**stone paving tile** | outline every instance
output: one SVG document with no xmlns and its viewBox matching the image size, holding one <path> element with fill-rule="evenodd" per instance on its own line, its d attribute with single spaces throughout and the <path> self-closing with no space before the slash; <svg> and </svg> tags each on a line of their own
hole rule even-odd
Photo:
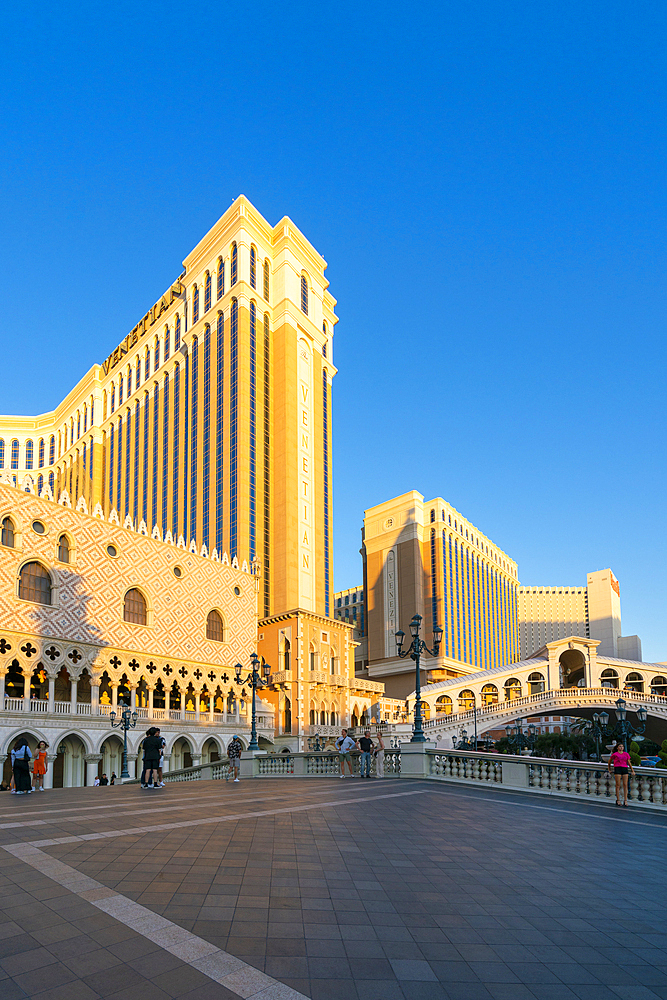
<svg viewBox="0 0 667 1000">
<path fill-rule="evenodd" d="M 336 784 L 332 781 L 280 781 L 245 782 L 238 788 L 171 786 L 156 812 L 136 788 L 113 788 L 117 810 L 70 820 L 94 801 L 88 789 L 54 792 L 47 801 L 72 808 L 69 815 L 40 802 L 39 817 L 48 825 L 30 828 L 31 800 L 20 810 L 5 798 L 3 809 L 25 819 L 19 828 L 0 830 L 0 843 L 47 839 L 103 830 L 161 824 L 165 828 L 126 836 L 44 846 L 45 852 L 312 998 L 399 1000 L 510 1000 L 646 1000 L 667 999 L 667 957 L 661 923 L 666 880 L 662 859 L 663 817 L 641 814 L 641 824 L 617 823 L 608 807 L 558 801 L 558 821 L 548 809 L 526 808 L 527 797 L 411 782 L 409 786 L 426 791 L 408 800 L 387 798 L 364 805 L 367 796 L 407 790 L 406 781 Z M 55 992 L 70 987 L 67 1000 L 98 996 L 146 1000 L 185 996 L 193 1000 L 237 996 L 11 856 L 0 854 L 0 997 L 6 985 L 42 984 L 41 971 L 51 969 L 71 982 L 50 982 L 42 1000 L 59 1000 Z M 249 813 L 348 797 L 356 785 L 358 801 L 340 807 L 242 817 L 232 821 L 170 829 L 170 822 L 183 822 L 183 805 L 193 820 L 219 812 Z M 627 887 L 622 900 L 609 881 L 609 870 L 622 870 Z"/>
</svg>

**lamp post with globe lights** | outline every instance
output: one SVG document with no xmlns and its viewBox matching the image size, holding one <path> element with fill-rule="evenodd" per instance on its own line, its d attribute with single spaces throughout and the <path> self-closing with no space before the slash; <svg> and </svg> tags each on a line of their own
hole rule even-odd
<svg viewBox="0 0 667 1000">
<path fill-rule="evenodd" d="M 422 724 L 420 662 L 421 654 L 426 652 L 433 657 L 437 657 L 442 639 L 442 628 L 435 624 L 433 628 L 433 649 L 429 648 L 419 635 L 422 621 L 422 616 L 415 614 L 410 623 L 411 642 L 407 649 L 402 649 L 405 633 L 399 630 L 395 634 L 397 654 L 400 658 L 411 657 L 415 662 L 416 678 L 414 720 L 413 733 L 410 743 L 422 743 L 426 741 Z"/>
</svg>

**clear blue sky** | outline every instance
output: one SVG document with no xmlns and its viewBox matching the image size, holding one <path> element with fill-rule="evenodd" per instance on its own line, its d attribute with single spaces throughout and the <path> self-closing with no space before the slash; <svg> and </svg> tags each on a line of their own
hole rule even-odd
<svg viewBox="0 0 667 1000">
<path fill-rule="evenodd" d="M 445 497 L 517 560 L 523 583 L 583 585 L 588 571 L 611 566 L 621 583 L 624 632 L 641 634 L 645 658 L 667 660 L 665 503 L 666 81 L 667 7 L 664 2 L 496 2 L 284 4 L 158 3 L 6 5 L 3 14 L 1 197 L 0 227 L 3 279 L 1 412 L 28 413 L 51 409 L 94 362 L 100 362 L 179 273 L 182 259 L 241 192 L 273 223 L 289 214 L 326 259 L 340 319 L 334 340 L 335 558 L 337 588 L 360 582 L 359 540 L 363 509 L 410 489 Z"/>
</svg>

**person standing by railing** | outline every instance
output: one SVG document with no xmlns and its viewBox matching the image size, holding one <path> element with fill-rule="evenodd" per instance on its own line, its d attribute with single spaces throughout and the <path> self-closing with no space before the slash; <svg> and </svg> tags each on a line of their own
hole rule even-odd
<svg viewBox="0 0 667 1000">
<path fill-rule="evenodd" d="M 337 739 L 335 744 L 339 754 L 340 771 L 341 769 L 340 777 L 344 778 L 345 761 L 347 760 L 350 776 L 353 777 L 353 772 L 350 754 L 351 750 L 356 747 L 356 741 L 348 735 L 348 730 L 344 728 L 341 732 L 341 736 Z"/>
<path fill-rule="evenodd" d="M 372 753 L 374 746 L 371 736 L 370 730 L 366 729 L 362 737 L 357 742 L 358 746 L 361 751 L 360 766 L 360 774 L 361 778 L 370 778 Z"/>
<path fill-rule="evenodd" d="M 376 778 L 384 778 L 384 765 L 385 747 L 379 727 L 376 733 L 377 738 L 377 742 L 375 749 Z"/>
<path fill-rule="evenodd" d="M 608 772 L 611 773 L 612 764 L 614 769 L 616 792 L 616 805 L 627 807 L 629 772 L 634 778 L 635 774 L 631 761 L 631 756 L 625 749 L 624 744 L 619 742 L 610 756 L 608 763 Z M 621 786 L 623 790 L 624 802 L 620 803 Z"/>
<path fill-rule="evenodd" d="M 229 759 L 229 763 L 234 772 L 234 782 L 238 782 L 240 774 L 240 758 L 243 747 L 238 735 L 235 734 L 227 747 L 227 754 Z"/>
</svg>

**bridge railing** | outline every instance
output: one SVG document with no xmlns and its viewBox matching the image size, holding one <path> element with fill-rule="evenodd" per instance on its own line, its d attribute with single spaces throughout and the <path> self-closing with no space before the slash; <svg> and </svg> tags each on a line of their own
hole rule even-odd
<svg viewBox="0 0 667 1000">
<path fill-rule="evenodd" d="M 624 698 L 630 708 L 633 704 L 661 706 L 667 710 L 667 697 L 633 691 L 605 687 L 591 688 L 577 688 L 552 689 L 538 694 L 497 702 L 477 708 L 476 716 L 478 721 L 498 715 L 502 715 L 521 707 L 540 706 L 535 712 L 540 715 L 546 710 L 544 706 L 550 703 L 557 705 L 561 711 L 568 707 L 574 707 L 588 699 L 595 699 L 613 708 L 616 700 L 620 697 Z M 446 714 L 439 714 L 423 723 L 424 729 L 429 729 L 466 723 L 474 720 L 475 714 L 474 709 Z"/>
</svg>

